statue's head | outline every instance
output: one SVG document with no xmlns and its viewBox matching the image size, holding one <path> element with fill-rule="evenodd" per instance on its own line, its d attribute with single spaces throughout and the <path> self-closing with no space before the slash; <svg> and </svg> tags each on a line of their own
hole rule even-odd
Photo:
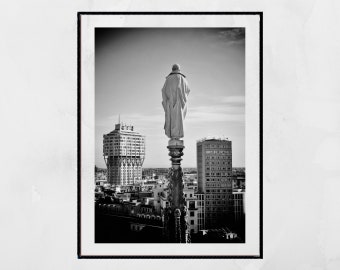
<svg viewBox="0 0 340 270">
<path fill-rule="evenodd" d="M 180 71 L 180 65 L 178 64 L 174 64 L 172 67 L 172 71 Z"/>
</svg>

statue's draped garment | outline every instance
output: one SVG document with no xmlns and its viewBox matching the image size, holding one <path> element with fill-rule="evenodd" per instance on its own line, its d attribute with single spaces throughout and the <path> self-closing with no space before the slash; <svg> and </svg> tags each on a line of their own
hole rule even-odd
<svg viewBox="0 0 340 270">
<path fill-rule="evenodd" d="M 187 81 L 184 75 L 179 72 L 174 72 L 174 71 L 168 75 L 162 90 L 162 103 L 165 113 L 165 126 L 164 124 L 165 134 L 170 138 L 176 138 L 178 139 L 184 137 L 183 124 L 186 115 L 187 109 L 187 98 L 190 91 Z"/>
</svg>

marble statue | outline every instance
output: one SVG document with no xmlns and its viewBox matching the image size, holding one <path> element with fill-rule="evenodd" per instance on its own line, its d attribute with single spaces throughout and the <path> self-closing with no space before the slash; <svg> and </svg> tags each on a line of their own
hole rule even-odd
<svg viewBox="0 0 340 270">
<path fill-rule="evenodd" d="M 185 118 L 187 111 L 187 98 L 190 91 L 185 75 L 181 74 L 180 67 L 177 63 L 172 66 L 172 71 L 166 78 L 165 84 L 162 89 L 162 104 L 164 109 L 165 115 L 165 126 L 164 124 L 165 133 L 170 139 L 174 139 L 176 140 L 184 137 L 183 122 Z"/>
</svg>

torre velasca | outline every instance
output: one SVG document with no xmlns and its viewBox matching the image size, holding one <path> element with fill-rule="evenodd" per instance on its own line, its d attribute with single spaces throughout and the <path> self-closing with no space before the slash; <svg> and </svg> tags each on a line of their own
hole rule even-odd
<svg viewBox="0 0 340 270">
<path fill-rule="evenodd" d="M 103 154 L 107 169 L 107 181 L 113 185 L 133 185 L 136 180 L 142 180 L 142 167 L 145 156 L 145 137 L 134 131 L 134 126 L 120 123 L 115 125 L 115 130 L 103 136 Z"/>
</svg>

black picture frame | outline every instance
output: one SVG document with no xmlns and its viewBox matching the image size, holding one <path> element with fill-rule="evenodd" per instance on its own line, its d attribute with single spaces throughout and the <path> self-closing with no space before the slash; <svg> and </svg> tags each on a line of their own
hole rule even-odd
<svg viewBox="0 0 340 270">
<path fill-rule="evenodd" d="M 77 15 L 77 254 L 79 259 L 263 259 L 263 12 L 78 12 Z M 184 255 L 179 256 L 167 255 L 156 256 L 151 255 L 139 256 L 133 256 L 129 255 L 125 256 L 105 255 L 82 255 L 81 252 L 81 173 L 81 121 L 82 117 L 81 112 L 81 55 L 81 16 L 84 15 L 158 15 L 162 15 L 166 16 L 171 15 L 226 15 L 254 15 L 259 16 L 259 74 L 259 125 L 260 137 L 259 144 L 260 155 L 259 160 L 259 192 L 260 190 L 259 199 L 259 255 L 257 256 L 250 255 L 234 256 L 219 256 L 221 255 L 213 256 L 209 255 L 205 256 L 199 255 L 200 256 Z"/>
</svg>

